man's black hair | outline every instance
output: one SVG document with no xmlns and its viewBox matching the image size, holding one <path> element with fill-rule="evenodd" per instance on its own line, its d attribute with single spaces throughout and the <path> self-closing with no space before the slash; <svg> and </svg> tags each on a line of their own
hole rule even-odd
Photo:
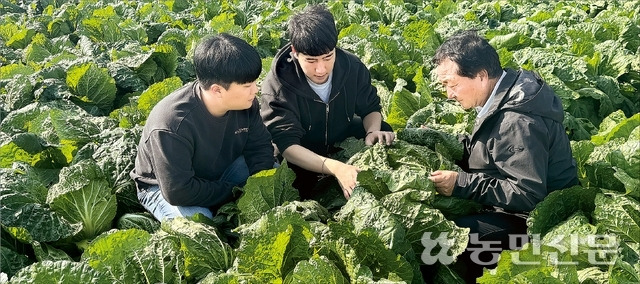
<svg viewBox="0 0 640 284">
<path fill-rule="evenodd" d="M 431 62 L 436 66 L 448 59 L 454 62 L 458 65 L 458 75 L 470 78 L 474 78 L 481 70 L 486 70 L 489 78 L 495 78 L 500 77 L 503 71 L 500 62 L 499 57 L 495 49 L 490 45 L 486 39 L 482 37 L 474 30 L 468 30 L 464 31 L 459 31 L 444 41 L 444 42 L 437 50 Z"/>
<path fill-rule="evenodd" d="M 256 81 L 262 70 L 262 62 L 260 57 L 255 48 L 250 45 L 245 41 L 237 37 L 224 33 L 204 38 L 197 46 L 194 51 L 193 61 L 197 78 L 200 83 L 205 89 L 209 89 L 213 84 L 219 84 L 227 90 L 232 83 L 242 84 Z"/>
<path fill-rule="evenodd" d="M 302 11 L 291 17 L 288 24 L 288 33 L 290 37 L 290 41 L 296 51 L 311 56 L 317 56 L 326 54 L 333 50 L 337 45 L 338 35 L 334 18 L 330 11 L 321 5 L 312 5 L 307 7 Z"/>
</svg>

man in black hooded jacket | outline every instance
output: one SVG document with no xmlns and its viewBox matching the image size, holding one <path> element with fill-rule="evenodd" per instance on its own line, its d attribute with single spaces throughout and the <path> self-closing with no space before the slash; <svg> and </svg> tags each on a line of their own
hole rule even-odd
<svg viewBox="0 0 640 284">
<path fill-rule="evenodd" d="M 465 278 L 468 283 L 475 283 L 475 278 L 481 275 L 483 264 L 492 262 L 494 251 L 479 255 L 485 259 L 471 256 L 471 250 L 481 248 L 482 242 L 500 242 L 500 249 L 517 248 L 517 244 L 512 244 L 515 235 L 526 236 L 526 219 L 530 211 L 552 191 L 578 184 L 576 163 L 573 158 L 569 140 L 563 125 L 564 113 L 561 100 L 547 84 L 535 73 L 523 70 L 502 69 L 497 52 L 486 40 L 473 31 L 462 31 L 447 39 L 437 50 L 433 60 L 436 76 L 445 88 L 449 99 L 455 99 L 466 109 L 476 107 L 478 112 L 472 135 L 463 139 L 467 159 L 461 163 L 462 171 L 434 171 L 430 177 L 440 194 L 474 200 L 486 206 L 479 214 L 460 217 L 454 221 L 458 226 L 471 228 L 471 240 L 466 252 L 459 257 L 459 262 L 465 262 L 468 270 Z"/>
<path fill-rule="evenodd" d="M 295 15 L 290 19 L 288 31 L 291 41 L 275 55 L 270 71 L 262 82 L 261 95 L 261 114 L 276 147 L 276 155 L 280 158 L 284 157 L 297 175 L 293 186 L 299 190 L 302 198 L 309 197 L 313 188 L 323 174 L 335 176 L 343 191 L 344 196 L 348 199 L 356 184 L 358 168 L 327 157 L 338 150 L 334 146 L 349 137 L 364 138 L 366 144 L 371 145 L 377 142 L 391 144 L 395 137 L 391 127 L 382 120 L 380 101 L 375 87 L 371 85 L 370 73 L 364 64 L 354 55 L 337 47 L 337 32 L 333 15 L 322 6 L 314 5 Z"/>
</svg>

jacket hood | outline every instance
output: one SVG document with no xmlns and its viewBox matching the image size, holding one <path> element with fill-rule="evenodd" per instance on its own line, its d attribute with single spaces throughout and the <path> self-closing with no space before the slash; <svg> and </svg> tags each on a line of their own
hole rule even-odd
<svg viewBox="0 0 640 284">
<path fill-rule="evenodd" d="M 310 88 L 305 75 L 297 60 L 293 56 L 290 42 L 287 45 L 280 49 L 274 58 L 276 64 L 271 64 L 271 72 L 278 75 L 270 79 L 274 80 L 284 88 L 308 99 L 318 99 L 314 91 Z M 350 64 L 349 60 L 344 60 L 347 55 L 343 50 L 336 48 L 335 63 L 333 70 L 332 83 L 332 89 L 329 100 L 331 100 L 346 82 L 347 76 L 343 75 L 349 73 Z"/>
<path fill-rule="evenodd" d="M 539 75 L 531 71 L 521 70 L 505 69 L 506 74 L 502 81 L 498 87 L 493 105 L 489 109 L 487 115 L 483 116 L 483 121 L 500 111 L 508 110 L 538 115 L 562 123 L 564 118 L 564 110 L 560 99 L 551 88 Z"/>
</svg>

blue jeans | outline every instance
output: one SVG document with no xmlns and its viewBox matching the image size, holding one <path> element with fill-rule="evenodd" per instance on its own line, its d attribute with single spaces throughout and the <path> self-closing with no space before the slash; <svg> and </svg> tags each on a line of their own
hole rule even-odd
<svg viewBox="0 0 640 284">
<path fill-rule="evenodd" d="M 155 218 L 161 221 L 165 219 L 171 219 L 177 217 L 190 217 L 198 213 L 200 213 L 209 218 L 213 219 L 213 213 L 209 208 L 197 206 L 177 206 L 169 204 L 164 198 L 158 185 L 154 185 L 145 189 L 139 190 L 137 194 L 138 199 L 145 209 L 149 211 Z M 243 156 L 240 156 L 229 166 L 221 176 L 220 181 L 227 181 L 238 186 L 244 186 L 249 176 L 249 169 Z"/>
</svg>

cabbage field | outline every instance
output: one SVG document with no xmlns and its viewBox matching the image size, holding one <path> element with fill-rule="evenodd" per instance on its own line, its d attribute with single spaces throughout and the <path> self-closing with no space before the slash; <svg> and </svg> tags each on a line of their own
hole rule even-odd
<svg viewBox="0 0 640 284">
<path fill-rule="evenodd" d="M 360 166 L 359 185 L 348 202 L 334 183 L 326 182 L 326 192 L 304 201 L 291 185 L 294 177 L 287 164 L 251 176 L 237 201 L 223 205 L 212 220 L 201 216 L 158 223 L 138 203 L 130 175 L 143 124 L 152 107 L 167 94 L 195 78 L 191 57 L 195 43 L 206 35 L 225 32 L 241 37 L 255 47 L 263 59 L 262 80 L 277 50 L 287 42 L 286 27 L 288 17 L 309 3 L 325 3 L 335 16 L 339 34 L 339 46 L 358 55 L 371 71 L 373 82 L 383 102 L 383 116 L 396 130 L 423 125 L 451 134 L 470 132 L 476 111 L 466 111 L 446 97 L 434 80 L 430 59 L 442 41 L 459 29 L 478 29 L 498 51 L 504 67 L 536 70 L 561 97 L 565 111 L 564 122 L 578 166 L 581 185 L 552 193 L 531 212 L 526 224 L 535 241 L 521 249 L 502 252 L 498 265 L 477 280 L 481 283 L 640 283 L 640 0 L 590 0 L 534 1 L 517 0 L 463 1 L 368 0 L 352 1 L 126 0 L 34 1 L 0 0 L 0 283 L 422 283 L 431 278 L 436 283 L 459 283 L 455 258 L 467 247 L 468 229 L 455 226 L 453 217 L 478 211 L 479 203 L 438 195 L 426 176 L 435 169 L 457 169 L 450 151 L 441 144 L 425 146 L 398 140 L 391 146 L 365 146 L 363 140 L 347 139 L 335 158 Z M 423 277 L 421 265 L 431 264 Z"/>
</svg>

